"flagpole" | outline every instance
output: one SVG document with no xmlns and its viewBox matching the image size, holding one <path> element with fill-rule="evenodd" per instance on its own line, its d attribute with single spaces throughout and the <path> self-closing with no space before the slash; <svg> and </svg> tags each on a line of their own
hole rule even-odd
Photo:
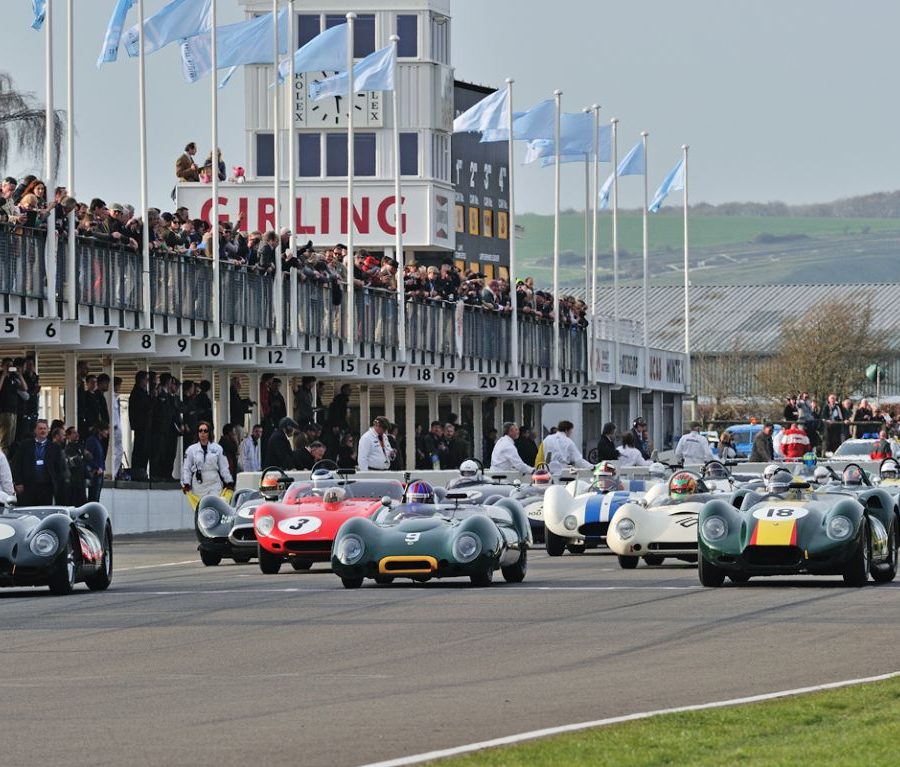
<svg viewBox="0 0 900 767">
<path fill-rule="evenodd" d="M 67 0 L 67 163 L 67 195 L 74 198 L 75 194 L 74 128 L 74 27 L 73 0 Z M 76 263 L 75 208 L 68 215 L 67 228 L 68 234 L 66 268 L 66 301 L 69 306 L 69 319 L 77 319 Z"/>
<path fill-rule="evenodd" d="M 53 155 L 55 142 L 54 125 L 53 68 L 51 3 L 47 2 L 45 6 L 44 28 L 45 36 L 45 175 L 46 198 L 49 206 L 55 189 Z M 47 282 L 47 302 L 50 316 L 57 316 L 56 283 L 56 241 L 54 208 L 50 206 L 50 213 L 47 220 L 47 229 L 45 245 L 45 270 Z"/>
<path fill-rule="evenodd" d="M 682 145 L 684 168 L 683 213 L 684 245 L 684 330 L 685 356 L 685 390 L 690 394 L 691 382 L 691 367 L 689 323 L 690 319 L 689 296 L 689 247 L 688 224 L 688 155 L 689 145 Z"/>
<path fill-rule="evenodd" d="M 145 53 L 144 46 L 144 0 L 138 0 L 139 53 L 138 58 L 139 86 L 139 144 L 140 166 L 140 199 L 142 223 L 142 328 L 149 329 L 151 325 L 150 255 L 149 250 L 149 222 L 147 166 L 146 103 Z"/>
<path fill-rule="evenodd" d="M 346 17 L 348 27 L 347 64 L 348 83 L 347 100 L 348 107 L 347 138 L 347 237 L 348 243 L 347 286 L 347 338 L 349 349 L 345 352 L 355 357 L 355 309 L 354 268 L 355 260 L 353 238 L 354 225 L 353 180 L 354 171 L 353 114 L 354 78 L 353 79 L 355 13 L 349 12 Z"/>
<path fill-rule="evenodd" d="M 616 381 L 619 376 L 619 357 L 620 347 L 619 314 L 618 271 L 618 170 L 617 143 L 617 132 L 618 118 L 611 118 L 612 134 L 613 195 L 612 234 L 613 260 L 613 317 L 615 352 L 615 361 Z"/>
<path fill-rule="evenodd" d="M 512 375 L 518 377 L 521 373 L 519 361 L 519 336 L 516 281 L 515 209 L 514 198 L 514 152 L 513 129 L 513 78 L 507 78 L 506 82 L 508 94 L 507 101 L 508 147 L 508 195 L 509 203 L 507 232 L 509 240 L 509 274 L 511 309 L 511 338 L 510 357 L 512 368 Z"/>
<path fill-rule="evenodd" d="M 553 378 L 558 381 L 560 377 L 560 311 L 559 278 L 560 198 L 561 194 L 560 155 L 561 113 L 561 99 L 562 91 L 558 89 L 554 91 L 555 103 L 555 114 L 554 131 L 556 152 L 555 157 L 555 195 L 554 218 L 553 271 L 553 304 L 554 326 L 553 353 Z"/>
<path fill-rule="evenodd" d="M 600 105 L 594 104 L 591 108 L 593 112 L 594 132 L 593 184 L 592 205 L 592 254 L 590 303 L 591 309 L 590 335 L 591 349 L 590 354 L 593 355 L 597 333 L 597 308 L 596 304 L 598 257 L 598 215 L 600 180 Z"/>
<path fill-rule="evenodd" d="M 649 269 L 648 208 L 649 204 L 648 193 L 648 165 L 647 152 L 649 131 L 642 131 L 641 135 L 644 155 L 644 200 L 642 218 L 643 252 L 642 312 L 643 334 L 643 344 L 645 348 L 645 356 L 649 346 L 648 321 L 648 303 Z"/>
<path fill-rule="evenodd" d="M 584 193 L 585 193 L 584 224 L 583 242 L 584 244 L 584 261 L 585 273 L 584 277 L 585 295 L 585 304 L 588 300 L 590 291 L 590 266 L 591 262 L 590 251 L 591 236 L 590 231 L 590 196 L 591 174 L 591 159 L 590 152 L 586 152 L 584 156 L 585 184 Z M 591 114 L 591 107 L 583 107 L 582 114 Z M 561 150 L 558 146 L 557 153 Z"/>
<path fill-rule="evenodd" d="M 211 161 L 212 223 L 211 221 L 213 282 L 212 291 L 212 337 L 221 338 L 221 290 L 220 286 L 221 274 L 219 234 L 218 137 L 218 102 L 216 4 L 216 0 L 210 0 L 210 45 L 212 68 L 210 80 L 211 94 L 211 136 L 212 140 Z"/>
<path fill-rule="evenodd" d="M 288 184 L 290 237 L 288 241 L 292 258 L 296 253 L 297 220 L 296 187 L 296 179 L 298 172 L 296 155 L 297 147 L 297 136 L 294 119 L 295 75 L 296 21 L 294 0 L 288 0 L 288 50 L 289 54 L 288 67 L 288 76 L 290 99 L 290 107 L 286 109 L 289 141 L 288 148 L 288 165 L 289 169 Z M 299 342 L 297 330 L 297 306 L 292 302 L 289 314 L 288 332 L 290 333 L 292 346 L 297 346 Z M 279 24 L 277 14 L 272 18 L 276 28 L 276 39 Z M 290 295 L 293 301 L 296 291 L 292 283 Z M 304 91 L 303 98 L 307 97 Z"/>
<path fill-rule="evenodd" d="M 276 238 L 275 278 L 273 284 L 273 308 L 275 312 L 275 330 L 277 341 L 280 344 L 283 328 L 283 283 L 280 214 L 280 188 L 281 184 L 280 169 L 280 130 L 281 126 L 280 99 L 281 85 L 278 80 L 279 76 L 279 46 L 277 16 L 278 10 L 278 0 L 273 0 L 273 57 L 274 63 L 275 85 L 273 96 L 273 145 L 274 227 Z M 293 51 L 291 57 L 293 61 Z"/>
<path fill-rule="evenodd" d="M 399 127 L 399 77 L 397 72 L 398 62 L 398 50 L 399 36 L 395 34 L 389 37 L 393 47 L 394 88 L 391 98 L 392 102 L 393 140 L 395 191 L 395 259 L 398 263 L 397 272 L 397 289 L 398 343 L 401 362 L 406 362 L 407 357 L 406 340 L 406 319 L 405 298 L 404 267 L 405 260 L 403 252 L 402 227 L 403 218 L 402 205 Z"/>
</svg>

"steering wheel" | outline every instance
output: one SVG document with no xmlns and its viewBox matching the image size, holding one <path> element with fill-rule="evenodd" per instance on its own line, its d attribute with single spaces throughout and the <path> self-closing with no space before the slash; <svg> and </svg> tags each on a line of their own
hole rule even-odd
<svg viewBox="0 0 900 767">
<path fill-rule="evenodd" d="M 330 471 L 339 471 L 339 467 L 335 461 L 331 459 L 320 459 L 312 466 L 311 473 L 315 472 L 319 469 L 326 469 Z"/>
<path fill-rule="evenodd" d="M 293 478 L 288 475 L 281 467 L 275 466 L 271 466 L 262 471 L 259 482 L 259 488 L 260 494 L 267 498 L 266 493 L 265 480 L 270 474 L 275 473 L 278 475 L 276 488 L 279 494 L 285 490 L 293 482 Z"/>
</svg>

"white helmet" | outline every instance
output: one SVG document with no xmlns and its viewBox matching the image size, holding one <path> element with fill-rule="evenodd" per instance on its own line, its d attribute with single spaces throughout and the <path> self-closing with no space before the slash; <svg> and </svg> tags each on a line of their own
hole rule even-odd
<svg viewBox="0 0 900 767">
<path fill-rule="evenodd" d="M 775 473 L 782 470 L 782 467 L 777 464 L 768 464 L 764 469 L 763 474 L 763 478 L 768 481 Z"/>
<path fill-rule="evenodd" d="M 830 482 L 832 478 L 832 475 L 828 468 L 824 466 L 817 466 L 813 475 L 814 481 L 819 484 L 826 484 Z"/>
<path fill-rule="evenodd" d="M 472 478 L 476 478 L 481 476 L 481 470 L 477 462 L 471 459 L 467 459 L 460 464 L 459 471 L 461 477 Z"/>
</svg>

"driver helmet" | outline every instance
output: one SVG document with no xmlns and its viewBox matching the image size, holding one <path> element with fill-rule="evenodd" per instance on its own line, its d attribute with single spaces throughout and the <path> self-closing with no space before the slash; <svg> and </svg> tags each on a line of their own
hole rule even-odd
<svg viewBox="0 0 900 767">
<path fill-rule="evenodd" d="M 729 476 L 728 471 L 722 463 L 718 461 L 711 461 L 704 466 L 702 475 L 704 478 L 717 479 L 727 479 Z"/>
<path fill-rule="evenodd" d="M 480 478 L 481 474 L 481 470 L 477 462 L 471 459 L 467 459 L 460 464 L 459 471 L 460 476 L 466 478 Z"/>
<path fill-rule="evenodd" d="M 547 485 L 552 484 L 552 476 L 549 470 L 545 467 L 534 470 L 532 474 L 532 485 Z"/>
<path fill-rule="evenodd" d="M 900 477 L 900 464 L 894 459 L 890 458 L 884 460 L 881 465 L 879 473 L 882 479 L 895 479 Z"/>
<path fill-rule="evenodd" d="M 271 473 L 263 476 L 260 481 L 259 492 L 268 501 L 277 500 L 280 493 L 281 482 L 279 476 Z"/>
<path fill-rule="evenodd" d="M 615 465 L 608 461 L 604 461 L 594 466 L 593 473 L 594 477 L 601 476 L 616 476 L 616 469 Z"/>
<path fill-rule="evenodd" d="M 345 489 L 341 487 L 331 487 L 326 489 L 322 497 L 323 503 L 326 506 L 337 506 L 347 498 L 347 493 Z"/>
<path fill-rule="evenodd" d="M 863 484 L 863 479 L 862 470 L 859 466 L 853 465 L 849 465 L 843 470 L 841 480 L 843 485 L 852 486 L 858 486 Z"/>
<path fill-rule="evenodd" d="M 776 473 L 783 468 L 777 464 L 769 464 L 764 468 L 763 475 L 763 479 L 767 481 Z"/>
<path fill-rule="evenodd" d="M 831 481 L 832 477 L 831 473 L 827 467 L 818 465 L 814 471 L 813 478 L 816 483 L 821 484 L 827 484 Z"/>
<path fill-rule="evenodd" d="M 335 474 L 332 470 L 324 468 L 319 468 L 314 470 L 311 474 L 311 480 L 316 481 L 329 480 L 335 478 Z"/>
<path fill-rule="evenodd" d="M 787 471 L 783 469 L 779 469 L 766 479 L 766 492 L 773 494 L 779 494 L 787 492 L 790 488 L 793 479 L 791 474 Z"/>
<path fill-rule="evenodd" d="M 686 498 L 697 493 L 697 482 L 695 477 L 689 472 L 681 472 L 674 473 L 669 482 L 669 489 L 670 497 L 677 500 Z"/>
<path fill-rule="evenodd" d="M 435 500 L 434 490 L 430 484 L 424 481 L 419 480 L 410 484 L 407 489 L 406 498 L 408 503 L 416 503 L 433 504 Z"/>
</svg>

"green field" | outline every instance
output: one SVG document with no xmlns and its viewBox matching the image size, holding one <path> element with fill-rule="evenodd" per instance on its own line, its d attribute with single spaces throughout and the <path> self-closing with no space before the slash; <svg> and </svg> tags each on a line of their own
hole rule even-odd
<svg viewBox="0 0 900 767">
<path fill-rule="evenodd" d="M 464 756 L 429 763 L 441 767 L 509 767 L 513 765 L 583 767 L 641 767 L 653 765 L 689 765 L 693 767 L 721 767 L 729 764 L 744 767 L 792 767 L 799 765 L 822 767 L 862 767 L 894 761 L 900 736 L 900 679 L 896 679 L 750 705 L 668 715 L 528 742 L 521 745 L 480 751 Z"/>
<path fill-rule="evenodd" d="M 809 280 L 810 273 L 832 274 L 830 281 L 862 282 L 895 279 L 892 272 L 900 251 L 900 219 L 733 216 L 697 214 L 689 218 L 692 279 L 695 284 L 775 284 Z M 654 284 L 677 284 L 682 280 L 683 240 L 682 218 L 676 211 L 651 215 L 649 231 L 651 273 Z M 534 276 L 539 285 L 550 286 L 552 276 L 553 217 L 530 214 L 517 216 L 517 224 L 525 227 L 524 236 L 517 241 L 518 274 Z M 561 283 L 565 286 L 584 286 L 584 216 L 572 213 L 561 216 Z M 619 213 L 620 278 L 626 283 L 642 279 L 642 220 L 639 212 Z M 611 279 L 611 215 L 607 210 L 598 217 L 600 226 L 598 278 L 602 283 Z"/>
</svg>

